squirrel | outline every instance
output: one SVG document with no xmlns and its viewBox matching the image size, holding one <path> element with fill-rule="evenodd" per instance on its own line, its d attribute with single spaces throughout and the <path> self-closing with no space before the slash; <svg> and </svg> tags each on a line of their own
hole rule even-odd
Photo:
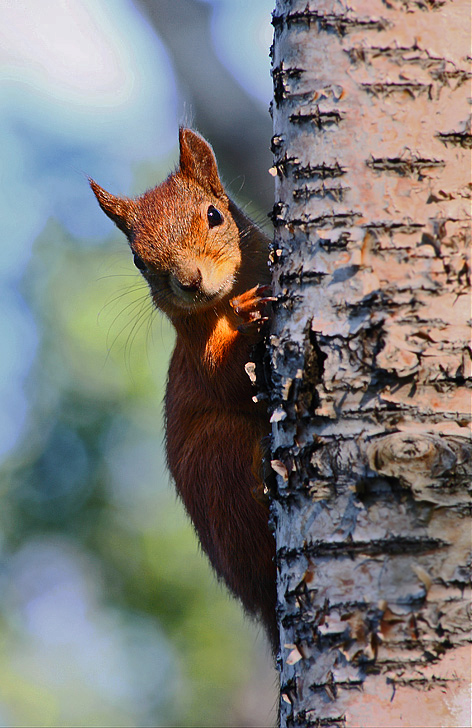
<svg viewBox="0 0 472 728">
<path fill-rule="evenodd" d="M 262 402 L 254 403 L 251 383 L 245 368 L 253 347 L 260 340 L 270 307 L 267 236 L 230 200 L 220 179 L 213 150 L 203 137 L 191 129 L 179 128 L 180 166 L 161 183 L 135 200 L 113 196 L 90 179 L 90 185 L 102 210 L 128 238 L 135 265 L 148 283 L 154 305 L 166 314 L 176 329 L 176 342 L 169 368 L 165 404 L 167 462 L 177 490 L 192 521 L 202 546 L 217 575 L 241 602 L 248 613 L 264 623 L 274 654 L 277 650 L 275 541 L 268 524 L 268 507 L 262 496 L 263 439 L 269 434 L 268 414 Z"/>
</svg>

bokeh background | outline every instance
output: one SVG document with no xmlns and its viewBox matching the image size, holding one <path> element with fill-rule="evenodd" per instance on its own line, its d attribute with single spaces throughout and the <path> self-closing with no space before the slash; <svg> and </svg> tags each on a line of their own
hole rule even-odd
<svg viewBox="0 0 472 728">
<path fill-rule="evenodd" d="M 193 124 L 214 144 L 223 176 L 232 195 L 263 223 L 272 203 L 273 187 L 269 174 L 271 124 L 268 110 L 271 94 L 269 62 L 271 0 L 0 0 L 0 202 L 2 235 L 0 277 L 0 726 L 264 726 L 275 722 L 275 676 L 262 630 L 248 621 L 213 576 L 166 474 L 163 446 L 162 400 L 173 335 L 168 323 L 151 308 L 144 283 L 133 266 L 124 238 L 101 212 L 88 188 L 88 175 L 115 194 L 136 195 L 163 179 L 176 164 L 178 124 Z"/>
</svg>

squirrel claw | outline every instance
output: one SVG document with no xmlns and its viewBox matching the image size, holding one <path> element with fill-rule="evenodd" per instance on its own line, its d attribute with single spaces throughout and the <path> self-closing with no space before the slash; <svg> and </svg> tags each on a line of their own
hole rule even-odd
<svg viewBox="0 0 472 728">
<path fill-rule="evenodd" d="M 237 326 L 237 330 L 241 333 L 246 334 L 259 332 L 265 323 L 270 319 L 266 313 L 265 308 L 271 302 L 277 299 L 272 296 L 262 295 L 270 292 L 271 288 L 267 285 L 259 285 L 230 300 L 230 304 L 237 316 L 242 319 L 242 323 Z"/>
<path fill-rule="evenodd" d="M 260 295 L 272 292 L 272 288 L 270 284 L 260 284 L 255 287 L 255 289 L 251 289 L 251 292 L 252 291 L 256 290 L 259 296 Z"/>
<path fill-rule="evenodd" d="M 238 332 L 245 334 L 251 334 L 249 333 L 259 332 L 263 325 L 269 321 L 269 317 L 260 317 L 260 318 L 241 324 L 237 328 Z"/>
</svg>

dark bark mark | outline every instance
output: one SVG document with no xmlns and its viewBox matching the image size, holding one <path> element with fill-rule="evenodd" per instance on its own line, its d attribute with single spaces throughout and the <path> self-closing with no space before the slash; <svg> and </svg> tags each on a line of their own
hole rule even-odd
<svg viewBox="0 0 472 728">
<path fill-rule="evenodd" d="M 387 84 L 363 84 L 366 91 L 377 96 L 387 96 L 404 91 L 414 98 L 427 93 L 429 99 L 433 97 L 439 99 L 442 88 L 449 87 L 455 91 L 468 81 L 472 76 L 471 72 L 465 68 L 459 68 L 445 57 L 438 57 L 430 54 L 428 50 L 420 48 L 416 43 L 409 47 L 370 47 L 356 46 L 344 50 L 354 65 L 366 64 L 370 66 L 377 58 L 387 59 L 400 68 L 411 66 L 418 67 L 428 72 L 434 84 L 415 84 L 398 82 Z"/>
<path fill-rule="evenodd" d="M 282 148 L 285 141 L 284 137 L 280 135 L 274 135 L 271 139 L 271 147 L 270 147 L 273 154 L 276 155 L 280 150 Z"/>
<path fill-rule="evenodd" d="M 331 200 L 335 202 L 343 202 L 347 193 L 351 189 L 350 187 L 338 185 L 329 187 L 323 184 L 321 187 L 311 188 L 306 185 L 303 187 L 293 191 L 293 198 L 297 201 L 306 201 L 313 198 L 324 199 Z"/>
<path fill-rule="evenodd" d="M 362 83 L 361 86 L 366 93 L 378 98 L 385 98 L 393 95 L 394 94 L 406 94 L 413 99 L 415 99 L 422 95 L 427 95 L 428 99 L 432 99 L 432 84 L 428 84 L 407 82 L 394 82 L 390 83 L 373 83 L 375 84 Z"/>
<path fill-rule="evenodd" d="M 468 149 L 472 148 L 472 133 L 465 131 L 457 131 L 459 132 L 439 133 L 435 136 L 447 147 L 450 143 L 453 146 L 457 146 Z"/>
<path fill-rule="evenodd" d="M 381 18 L 377 20 L 370 18 L 361 18 L 349 13 L 341 13 L 337 14 L 331 13 L 320 13 L 307 7 L 302 11 L 289 12 L 279 15 L 272 14 L 272 23 L 276 31 L 286 26 L 289 28 L 293 25 L 305 25 L 308 30 L 312 24 L 318 23 L 318 31 L 334 32 L 340 36 L 345 36 L 350 32 L 372 30 L 379 32 L 387 29 L 390 24 L 386 19 Z"/>
<path fill-rule="evenodd" d="M 295 157 L 288 157 L 286 152 L 283 157 L 278 160 L 274 163 L 277 173 L 281 177 L 288 177 L 292 172 L 294 179 L 308 179 L 314 181 L 318 179 L 322 180 L 340 177 L 347 173 L 347 169 L 343 167 L 337 162 L 330 164 L 323 163 L 319 165 L 312 165 L 300 166 L 300 160 Z M 282 145 L 281 137 L 276 135 L 276 144 Z"/>
<path fill-rule="evenodd" d="M 295 113 L 290 115 L 289 119 L 293 124 L 312 123 L 319 130 L 332 126 L 338 126 L 344 118 L 344 115 L 336 109 L 326 110 L 320 110 L 319 106 L 315 106 L 314 110 L 306 111 L 300 110 Z"/>
<path fill-rule="evenodd" d="M 447 0 L 382 0 L 387 8 L 398 9 L 408 12 L 414 12 L 418 10 L 426 12 L 429 11 L 436 11 L 441 9 L 445 5 Z"/>
<path fill-rule="evenodd" d="M 441 679 L 434 675 L 432 677 L 400 679 L 398 678 L 388 680 L 391 684 L 395 686 L 406 686 L 415 688 L 423 692 L 425 688 L 431 689 L 431 683 L 438 685 L 445 689 L 449 687 L 450 679 Z"/>
<path fill-rule="evenodd" d="M 325 163 L 318 165 L 299 166 L 294 172 L 294 179 L 300 179 L 308 178 L 315 180 L 318 178 L 322 180 L 343 176 L 348 170 L 337 162 L 334 164 L 329 165 Z"/>
<path fill-rule="evenodd" d="M 291 95 L 289 83 L 292 79 L 297 80 L 299 79 L 304 71 L 302 68 L 285 66 L 283 62 L 278 66 L 272 69 L 272 74 L 274 89 L 274 100 L 277 106 L 288 97 Z"/>
<path fill-rule="evenodd" d="M 331 700 L 337 697 L 339 689 L 361 689 L 363 685 L 363 680 L 358 680 L 334 681 L 333 676 L 332 678 L 324 683 L 315 684 L 315 682 L 308 686 L 312 692 L 324 692 Z"/>
<path fill-rule="evenodd" d="M 437 69 L 430 72 L 430 74 L 434 80 L 438 81 L 443 86 L 450 86 L 450 81 L 456 81 L 454 89 L 455 90 L 472 78 L 472 73 L 463 69 L 445 70 L 447 69 Z"/>
<path fill-rule="evenodd" d="M 279 386 L 280 394 L 272 396 L 272 410 L 282 409 L 290 418 L 301 417 L 312 417 L 319 403 L 319 399 L 316 388 L 322 378 L 324 361 L 326 357 L 319 347 L 315 333 L 312 329 L 312 323 L 310 319 L 305 328 L 303 345 L 297 345 L 291 344 L 283 348 L 282 357 L 278 351 L 278 363 L 283 366 L 285 360 L 293 361 L 294 357 L 299 364 L 298 370 L 302 375 L 283 380 L 282 387 Z M 319 283 L 320 274 L 309 271 L 304 272 L 300 270 L 286 275 L 291 281 L 293 276 L 303 278 L 303 282 Z"/>
<path fill-rule="evenodd" d="M 317 271 L 305 270 L 300 265 L 297 269 L 282 273 L 279 279 L 282 284 L 286 284 L 296 282 L 300 285 L 308 281 L 316 284 L 320 284 L 325 274 Z"/>
<path fill-rule="evenodd" d="M 319 396 L 316 388 L 322 380 L 326 355 L 321 349 L 318 343 L 316 334 L 313 330 L 312 325 L 312 319 L 310 319 L 305 327 L 304 336 L 305 349 L 304 353 L 305 357 L 305 364 L 303 374 L 298 391 L 294 393 L 294 397 L 297 402 L 297 410 L 299 417 L 313 416 L 315 411 L 319 404 Z"/>
<path fill-rule="evenodd" d="M 373 157 L 366 161 L 367 166 L 376 171 L 393 173 L 403 176 L 414 175 L 418 174 L 418 178 L 423 178 L 422 172 L 427 169 L 442 168 L 446 165 L 443 160 L 423 158 L 411 155 L 409 156 L 387 158 L 377 158 Z"/>
<path fill-rule="evenodd" d="M 287 204 L 279 201 L 274 204 L 271 214 L 269 212 L 269 216 L 273 223 L 275 227 L 286 225 L 287 221 L 286 216 L 286 212 L 288 207 Z"/>
<path fill-rule="evenodd" d="M 282 157 L 273 164 L 277 172 L 280 177 L 288 177 L 291 171 L 297 169 L 300 162 L 296 157 L 288 157 L 286 152 Z"/>
<path fill-rule="evenodd" d="M 411 46 L 386 46 L 382 47 L 374 46 L 367 47 L 361 46 L 355 46 L 348 49 L 344 49 L 354 64 L 361 63 L 370 63 L 370 60 L 381 57 L 391 59 L 397 64 L 402 67 L 406 64 L 418 65 L 422 68 L 426 69 L 443 64 L 447 60 L 442 58 L 431 55 L 427 49 L 423 49 L 415 43 Z"/>
<path fill-rule="evenodd" d="M 352 241 L 350 233 L 346 231 L 343 231 L 338 238 L 333 239 L 327 238 L 323 238 L 318 241 L 318 243 L 322 249 L 324 249 L 328 252 L 339 250 L 346 249 Z"/>
<path fill-rule="evenodd" d="M 290 548 L 282 547 L 277 550 L 277 562 L 284 561 L 292 561 L 297 559 L 301 556 L 322 557 L 335 556 L 336 558 L 345 557 L 351 558 L 355 555 L 371 556 L 415 554 L 421 554 L 447 547 L 448 543 L 438 538 L 424 537 L 397 536 L 390 538 L 375 539 L 371 541 L 360 542 L 349 540 L 338 543 L 316 542 L 306 543 L 302 548 Z"/>
<path fill-rule="evenodd" d="M 458 67 L 446 58 L 431 55 L 427 50 L 420 48 L 416 43 L 410 47 L 368 47 L 356 46 L 345 50 L 354 65 L 365 64 L 371 66 L 377 58 L 387 59 L 400 68 L 408 66 L 418 67 L 428 72 L 434 84 L 420 84 L 404 83 L 400 81 L 387 84 L 363 84 L 366 91 L 377 96 L 387 96 L 404 91 L 414 98 L 427 93 L 429 99 L 433 97 L 439 98 L 442 89 L 447 86 L 455 91 L 470 79 L 472 75 L 468 69 Z"/>
<path fill-rule="evenodd" d="M 446 58 L 432 55 L 427 49 L 422 48 L 415 42 L 412 46 L 388 46 L 380 47 L 372 46 L 368 47 L 356 46 L 344 50 L 354 64 L 366 63 L 370 64 L 373 59 L 379 58 L 391 60 L 401 68 L 410 65 L 417 66 L 428 71 L 433 79 L 444 85 L 449 85 L 449 81 L 456 81 L 455 89 L 467 81 L 472 75 L 468 69 L 459 68 Z"/>
<path fill-rule="evenodd" d="M 362 226 L 366 229 L 374 233 L 385 233 L 390 234 L 394 233 L 411 234 L 417 234 L 424 228 L 423 224 L 407 222 L 403 223 L 388 221 L 382 222 L 377 222 L 369 223 Z"/>
<path fill-rule="evenodd" d="M 274 204 L 273 210 L 270 216 L 273 222 L 276 227 L 285 226 L 294 228 L 298 227 L 302 228 L 313 227 L 320 229 L 328 229 L 340 227 L 353 227 L 356 221 L 362 214 L 353 211 L 342 213 L 327 213 L 323 215 L 312 217 L 308 214 L 303 218 L 296 218 L 286 217 L 288 206 L 280 201 Z M 386 230 L 388 223 L 384 223 Z M 379 229 L 381 224 L 379 223 Z"/>
<path fill-rule="evenodd" d="M 302 710 L 297 713 L 295 717 L 289 716 L 286 721 L 287 728 L 345 728 L 348 720 L 343 716 L 337 716 L 321 718 L 316 717 L 315 711 L 310 711 Z"/>
</svg>

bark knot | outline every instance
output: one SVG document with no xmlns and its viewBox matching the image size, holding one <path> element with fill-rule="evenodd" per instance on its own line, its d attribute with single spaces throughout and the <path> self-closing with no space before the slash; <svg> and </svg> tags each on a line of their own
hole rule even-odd
<svg viewBox="0 0 472 728">
<path fill-rule="evenodd" d="M 419 499 L 442 503 L 447 494 L 441 493 L 441 480 L 457 473 L 460 482 L 472 475 L 472 443 L 466 438 L 440 435 L 433 433 L 416 433 L 398 432 L 377 439 L 368 446 L 367 453 L 370 468 L 381 475 L 396 478 L 405 487 L 409 487 Z"/>
</svg>

